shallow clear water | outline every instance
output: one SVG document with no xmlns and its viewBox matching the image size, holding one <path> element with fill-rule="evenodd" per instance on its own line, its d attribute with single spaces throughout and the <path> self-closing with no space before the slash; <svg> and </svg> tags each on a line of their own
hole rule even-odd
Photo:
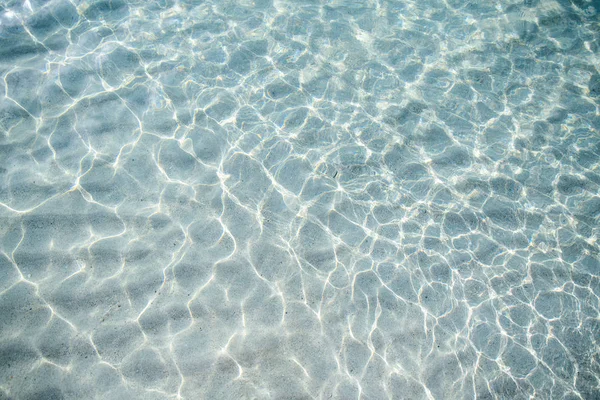
<svg viewBox="0 0 600 400">
<path fill-rule="evenodd" d="M 600 399 L 599 311 L 600 125 L 600 3 L 582 0 L 469 1 L 447 0 L 389 1 L 243 0 L 238 1 L 0 0 L 0 399 L 389 399 Z"/>
</svg>

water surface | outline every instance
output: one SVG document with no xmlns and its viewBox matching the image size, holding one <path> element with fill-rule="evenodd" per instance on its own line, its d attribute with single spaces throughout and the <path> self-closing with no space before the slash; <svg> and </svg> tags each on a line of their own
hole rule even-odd
<svg viewBox="0 0 600 400">
<path fill-rule="evenodd" d="M 599 2 L 580 0 L 473 1 L 443 0 L 393 1 L 242 0 L 238 1 L 0 0 L 0 399 L 600 399 L 599 313 L 600 139 Z"/>
</svg>

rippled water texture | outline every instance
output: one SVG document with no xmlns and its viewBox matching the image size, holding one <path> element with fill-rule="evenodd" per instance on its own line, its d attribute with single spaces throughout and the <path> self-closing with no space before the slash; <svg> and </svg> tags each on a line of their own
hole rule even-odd
<svg viewBox="0 0 600 400">
<path fill-rule="evenodd" d="M 582 0 L 431 0 L 399 1 L 365 0 L 148 1 L 0 0 L 0 399 L 600 399 L 600 228 L 600 3 Z"/>
</svg>

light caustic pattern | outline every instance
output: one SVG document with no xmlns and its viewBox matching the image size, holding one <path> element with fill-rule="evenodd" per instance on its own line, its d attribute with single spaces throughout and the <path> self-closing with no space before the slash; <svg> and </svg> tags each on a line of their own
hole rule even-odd
<svg viewBox="0 0 600 400">
<path fill-rule="evenodd" d="M 591 399 L 600 397 L 599 323 L 600 98 L 598 3 L 583 0 L 391 1 L 242 0 L 238 1 L 3 0 L 0 9 L 0 398 L 19 399 L 269 399 L 544 399 Z"/>
</svg>

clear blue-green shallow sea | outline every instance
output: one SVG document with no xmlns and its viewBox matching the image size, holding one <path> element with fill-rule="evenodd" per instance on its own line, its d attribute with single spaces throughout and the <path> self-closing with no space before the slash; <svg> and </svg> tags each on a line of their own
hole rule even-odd
<svg viewBox="0 0 600 400">
<path fill-rule="evenodd" d="M 182 0 L 0 0 L 0 399 L 28 400 L 295 399 L 431 399 L 600 399 L 600 2 L 596 0 L 237 0 L 186 1 Z"/>
</svg>

